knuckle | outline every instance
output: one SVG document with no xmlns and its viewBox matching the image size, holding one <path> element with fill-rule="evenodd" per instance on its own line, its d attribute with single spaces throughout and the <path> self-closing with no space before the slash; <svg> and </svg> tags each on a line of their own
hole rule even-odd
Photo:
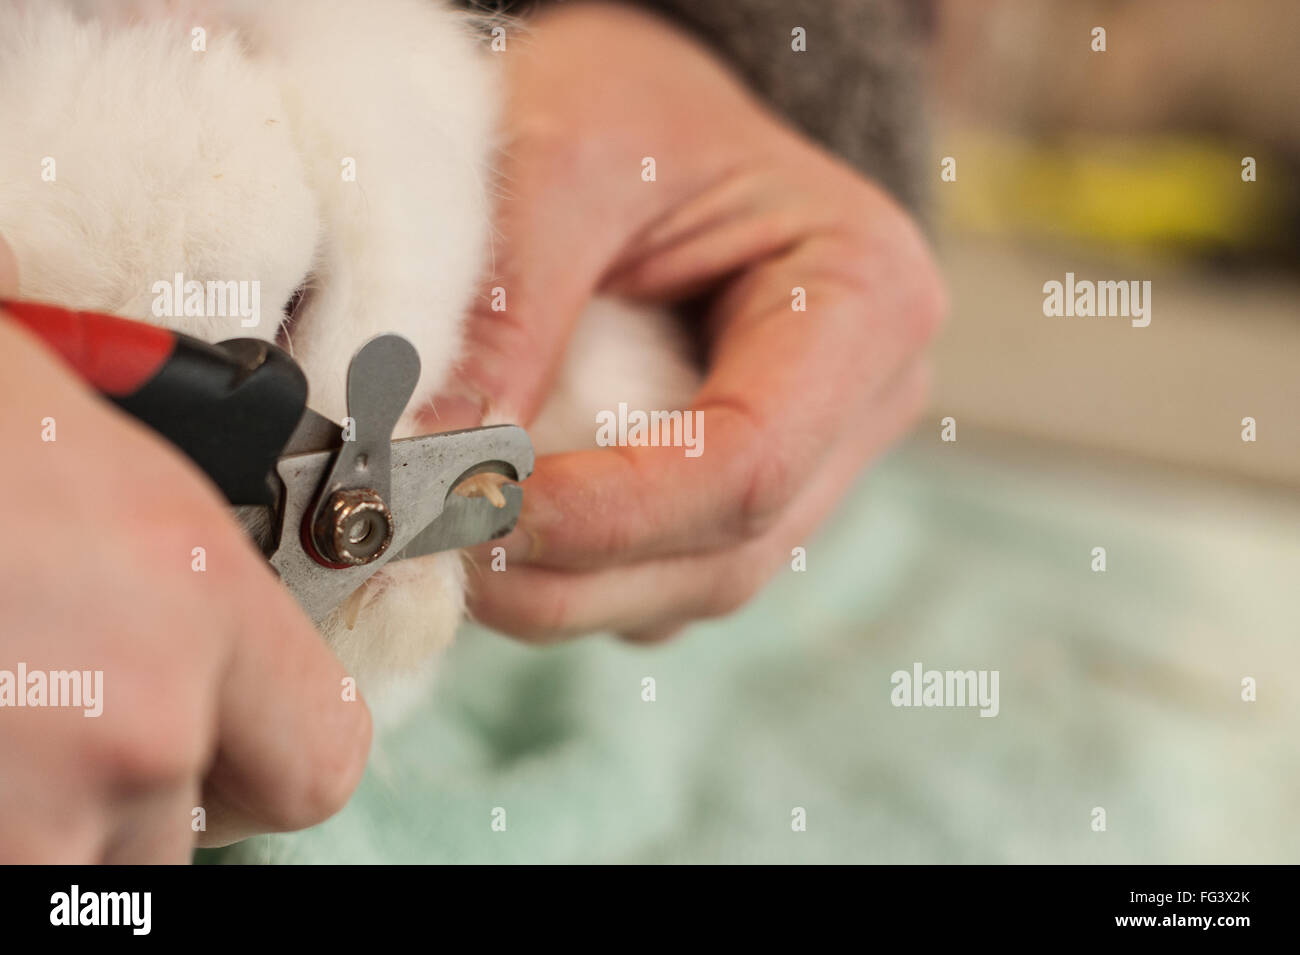
<svg viewBox="0 0 1300 955">
<path fill-rule="evenodd" d="M 567 633 L 572 626 L 570 603 L 563 592 L 554 588 L 543 600 L 532 624 L 525 628 L 524 636 L 530 639 L 539 640 Z"/>
<path fill-rule="evenodd" d="M 233 581 L 238 578 L 245 563 L 254 563 L 243 552 L 252 550 L 230 518 L 221 508 L 204 499 L 196 499 L 188 495 L 165 493 L 153 496 L 147 509 L 135 514 L 123 514 L 130 525 L 140 529 L 133 546 L 139 560 L 164 579 L 178 579 L 193 584 L 216 581 Z M 204 575 L 194 574 L 192 562 L 197 555 L 196 548 L 202 548 Z"/>
<path fill-rule="evenodd" d="M 797 490 L 798 470 L 787 456 L 774 450 L 770 440 L 763 440 L 763 429 L 752 421 L 753 439 L 745 443 L 746 450 L 739 458 L 737 465 L 743 478 L 738 485 L 744 489 L 739 499 L 736 521 L 736 536 L 743 542 L 763 536 L 772 528 L 782 514 Z"/>
<path fill-rule="evenodd" d="M 98 777 L 127 790 L 150 791 L 190 784 L 202 777 L 215 754 L 216 706 L 215 687 L 212 681 L 216 660 L 211 654 L 189 652 L 175 636 L 183 625 L 170 607 L 163 612 L 169 623 L 125 648 L 119 646 L 104 663 L 102 685 L 96 687 L 97 714 L 80 738 L 85 765 L 96 767 Z"/>
<path fill-rule="evenodd" d="M 202 733 L 180 714 L 169 711 L 171 718 L 164 720 L 153 719 L 132 725 L 120 719 L 107 731 L 87 740 L 86 764 L 98 766 L 102 771 L 101 776 L 113 786 L 127 792 L 144 792 L 168 789 L 187 784 L 202 775 L 207 759 Z"/>
<path fill-rule="evenodd" d="M 546 600 L 546 608 L 542 615 L 542 630 L 536 637 L 555 637 L 569 633 L 573 628 L 573 607 L 563 589 L 556 588 Z"/>
<path fill-rule="evenodd" d="M 850 227 L 851 241 L 847 251 L 851 273 L 857 277 L 859 286 L 864 289 L 878 289 L 884 281 L 898 291 L 894 299 L 902 329 L 910 346 L 917 350 L 929 344 L 941 330 L 949 310 L 948 293 L 931 248 L 920 228 L 905 211 L 883 197 L 873 188 L 865 188 L 863 204 L 852 206 L 857 209 L 856 222 L 870 225 Z"/>
<path fill-rule="evenodd" d="M 368 707 L 359 702 L 345 705 L 360 709 L 356 715 L 350 738 L 345 745 L 333 749 L 322 758 L 324 772 L 318 773 L 309 791 L 309 805 L 325 818 L 333 815 L 346 805 L 361 779 L 366 767 L 373 730 L 372 720 Z"/>
<path fill-rule="evenodd" d="M 793 495 L 793 481 L 790 467 L 776 456 L 761 456 L 751 465 L 749 485 L 743 501 L 741 516 L 741 534 L 745 539 L 750 540 L 760 537 L 773 527 Z"/>
<path fill-rule="evenodd" d="M 646 524 L 645 506 L 639 502 L 633 501 L 630 506 L 637 509 L 631 513 L 624 512 L 616 519 L 605 520 L 591 528 L 595 536 L 593 552 L 602 559 L 629 553 L 643 544 L 641 528 Z M 611 450 L 625 458 L 628 463 L 628 473 L 636 475 L 638 467 L 645 467 L 644 462 L 639 465 L 634 453 L 640 449 L 619 446 Z M 557 613 L 564 611 L 564 601 L 555 600 Z"/>
<path fill-rule="evenodd" d="M 917 227 L 910 222 L 904 222 L 903 229 L 906 237 L 897 247 L 900 260 L 897 267 L 897 273 L 903 281 L 901 303 L 902 317 L 909 342 L 919 348 L 929 345 L 941 330 L 949 309 L 947 289 L 929 246 Z"/>
<path fill-rule="evenodd" d="M 705 606 L 705 615 L 713 617 L 730 615 L 745 606 L 760 590 L 765 578 L 755 571 L 749 561 L 736 559 L 727 561 L 714 577 Z"/>
<path fill-rule="evenodd" d="M 494 623 L 504 623 L 504 629 L 522 639 L 532 642 L 548 642 L 553 638 L 567 634 L 574 625 L 574 608 L 569 591 L 565 586 L 540 584 L 530 590 L 518 603 L 510 602 L 511 611 L 506 621 L 494 621 Z"/>
<path fill-rule="evenodd" d="M 936 267 L 926 252 L 926 261 L 919 264 L 916 270 L 906 314 L 910 341 L 919 347 L 927 346 L 936 338 L 945 323 L 949 309 L 949 301 L 946 286 Z"/>
<path fill-rule="evenodd" d="M 273 830 L 292 831 L 315 825 L 333 816 L 347 805 L 365 770 L 372 732 L 371 717 L 367 708 L 360 701 L 341 705 L 360 708 L 360 713 L 354 725 L 337 734 L 322 734 L 322 740 L 341 740 L 306 753 L 286 770 L 280 785 L 277 801 L 266 809 L 266 822 Z"/>
</svg>

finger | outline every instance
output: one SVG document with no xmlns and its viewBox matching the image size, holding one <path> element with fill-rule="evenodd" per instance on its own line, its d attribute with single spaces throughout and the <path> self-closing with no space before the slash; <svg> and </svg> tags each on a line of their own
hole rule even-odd
<svg viewBox="0 0 1300 955">
<path fill-rule="evenodd" d="M 503 58 L 509 96 L 502 125 L 513 137 L 503 150 L 502 195 L 494 219 L 493 276 L 468 329 L 467 359 L 447 393 L 481 404 L 485 396 L 493 401 L 492 419 L 530 423 L 549 391 L 575 321 L 603 277 L 636 234 L 733 165 L 737 142 L 753 132 L 758 112 L 743 87 L 707 50 L 655 16 L 613 8 L 602 12 L 612 34 L 567 26 L 570 14 L 558 7 L 533 20 L 528 37 Z M 655 45 L 606 43 L 604 37 L 630 31 L 677 45 L 672 71 L 664 71 Z M 643 72 L 650 80 L 634 91 L 590 80 L 603 68 Z M 639 176 L 646 151 L 652 145 L 674 172 L 652 181 Z M 693 129 L 731 147 L 702 147 Z M 501 289 L 505 299 L 492 302 L 493 289 Z"/>
<path fill-rule="evenodd" d="M 194 807 L 198 806 L 198 787 L 196 785 L 152 792 L 133 799 L 118 813 L 122 818 L 104 851 L 102 861 L 107 864 L 189 864 L 194 847 L 196 834 L 192 828 Z"/>
<path fill-rule="evenodd" d="M 5 739 L 5 772 L 0 775 L 0 865 L 92 864 L 100 860 L 109 820 L 94 795 L 77 785 L 51 786 L 51 780 L 84 780 L 84 766 L 71 767 L 67 752 L 61 752 L 50 742 L 58 737 L 35 724 L 31 733 L 18 738 Z"/>
<path fill-rule="evenodd" d="M 528 485 L 518 529 L 501 543 L 510 559 L 556 569 L 581 569 L 719 549 L 762 533 L 792 499 L 805 475 L 814 473 L 861 397 L 877 393 L 923 346 L 933 332 L 938 305 L 925 273 L 912 280 L 895 256 L 867 255 L 827 239 L 811 242 L 737 282 L 718 305 L 719 327 L 713 370 L 692 405 L 700 454 L 689 457 L 683 447 L 622 447 L 542 457 Z M 847 257 L 859 264 L 847 274 L 831 273 L 822 263 Z M 791 287 L 806 289 L 808 312 L 791 311 Z"/>
<path fill-rule="evenodd" d="M 636 237 L 602 284 L 602 290 L 637 300 L 680 300 L 714 280 L 773 257 L 833 223 L 822 213 L 822 205 L 803 193 L 789 188 L 789 178 L 778 170 L 731 174 L 688 200 Z M 847 188 L 861 188 L 854 181 Z"/>
<path fill-rule="evenodd" d="M 471 590 L 471 608 L 475 618 L 492 627 L 534 642 L 550 642 L 590 632 L 609 630 L 656 640 L 668 636 L 692 619 L 728 612 L 746 601 L 797 546 L 806 546 L 810 535 L 860 473 L 863 464 L 907 431 L 924 404 L 930 372 L 924 359 L 911 366 L 875 405 L 862 430 L 839 443 L 822 470 L 810 479 L 784 517 L 759 538 L 720 552 L 650 561 L 596 571 L 572 572 L 533 566 L 513 566 L 503 573 L 482 571 Z"/>
<path fill-rule="evenodd" d="M 482 286 L 468 323 L 462 353 L 466 356 L 433 404 L 432 417 L 462 421 L 467 409 L 478 414 L 477 424 L 484 420 L 530 422 L 541 406 L 560 365 L 573 328 L 604 267 L 602 251 L 618 240 L 593 233 L 585 205 L 554 183 L 568 180 L 545 163 L 515 164 L 508 163 L 493 225 L 498 237 L 493 249 L 493 272 Z"/>
<path fill-rule="evenodd" d="M 263 567 L 248 568 L 244 584 L 231 591 L 243 595 L 246 609 L 238 625 L 241 634 L 228 665 L 220 696 L 219 750 L 204 793 L 214 798 L 207 814 L 209 827 L 200 842 L 217 846 L 256 832 L 300 829 L 318 823 L 341 809 L 355 788 L 364 769 L 371 736 L 370 713 L 356 693 L 345 692 L 347 674 L 289 596 Z"/>
<path fill-rule="evenodd" d="M 80 826 L 83 822 L 65 817 L 53 825 L 46 825 L 44 820 L 33 822 L 27 805 L 6 807 L 5 819 L 0 819 L 0 865 L 85 865 L 98 863 L 101 859 L 98 836 L 69 835 L 67 831 L 70 821 Z M 44 796 L 49 791 L 47 786 L 38 796 Z"/>
</svg>

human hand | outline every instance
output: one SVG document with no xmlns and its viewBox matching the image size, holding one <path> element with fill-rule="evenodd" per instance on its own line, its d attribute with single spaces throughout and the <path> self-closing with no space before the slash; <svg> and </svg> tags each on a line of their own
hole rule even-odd
<svg viewBox="0 0 1300 955">
<path fill-rule="evenodd" d="M 323 820 L 344 805 L 363 772 L 370 736 L 370 717 L 364 703 L 342 701 L 343 669 L 227 513 L 223 502 L 188 460 L 87 390 L 58 359 L 0 312 L 0 445 L 6 449 L 6 467 L 0 473 L 8 545 L 0 549 L 0 671 L 101 671 L 100 716 L 86 717 L 85 708 L 14 707 L 11 700 L 0 710 L 0 861 L 8 863 L 187 862 L 195 844 L 221 845 L 258 832 L 301 828 Z M 16 266 L 0 240 L 0 299 L 17 294 Z M 194 832 L 196 806 L 206 810 L 206 832 Z M 204 547 L 205 571 L 193 570 L 195 547 Z M 42 440 L 46 419 L 53 419 L 54 441 Z"/>
<path fill-rule="evenodd" d="M 538 641 L 607 628 L 640 638 L 663 636 L 691 619 L 729 611 L 745 602 L 824 518 L 868 461 L 904 432 L 922 407 L 928 380 L 923 351 L 947 309 L 941 283 L 918 229 L 882 192 L 765 111 L 706 50 L 655 17 L 625 6 L 597 3 L 565 6 L 540 15 L 505 53 L 508 80 L 507 141 L 493 285 L 507 289 L 508 310 L 475 314 L 457 392 L 472 409 L 489 396 L 496 410 L 528 423 L 543 403 L 578 314 L 598 290 L 640 299 L 679 300 L 706 290 L 715 293 L 702 332 L 709 344 L 707 377 L 691 406 L 704 412 L 709 443 L 702 459 L 686 459 L 674 448 L 613 448 L 542 457 L 529 481 L 519 528 L 505 541 L 508 573 L 480 573 L 472 608 L 479 620 Z M 655 158 L 656 181 L 642 181 L 643 157 Z M 807 312 L 791 309 L 796 286 L 806 290 Z"/>
</svg>

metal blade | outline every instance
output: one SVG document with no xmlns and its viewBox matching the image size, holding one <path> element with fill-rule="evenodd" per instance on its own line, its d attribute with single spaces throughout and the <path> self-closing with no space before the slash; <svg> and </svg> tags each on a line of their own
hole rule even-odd
<svg viewBox="0 0 1300 955">
<path fill-rule="evenodd" d="M 337 449 L 342 444 L 342 429 L 337 423 L 307 407 L 281 455 L 283 457 L 292 455 Z"/>
<path fill-rule="evenodd" d="M 517 518 L 522 496 L 519 488 L 505 485 L 508 507 L 498 510 L 486 498 L 447 497 L 454 486 L 473 473 L 493 471 L 520 482 L 532 472 L 534 460 L 531 443 L 524 429 L 511 424 L 402 439 L 391 442 L 391 485 L 388 503 L 396 522 L 392 544 L 386 553 L 372 563 L 335 569 L 318 564 L 303 548 L 300 538 L 304 517 L 334 457 L 333 451 L 319 451 L 282 458 L 278 470 L 286 488 L 282 522 L 270 561 L 305 611 L 317 622 L 387 562 L 400 554 L 420 535 L 420 554 L 462 547 L 507 532 Z"/>
<path fill-rule="evenodd" d="M 523 496 L 522 488 L 514 484 L 506 484 L 499 489 L 506 500 L 505 507 L 498 507 L 484 497 L 466 497 L 453 493 L 446 500 L 442 514 L 411 540 L 392 560 L 397 561 L 470 546 L 503 537 L 513 529 L 519 517 Z"/>
</svg>

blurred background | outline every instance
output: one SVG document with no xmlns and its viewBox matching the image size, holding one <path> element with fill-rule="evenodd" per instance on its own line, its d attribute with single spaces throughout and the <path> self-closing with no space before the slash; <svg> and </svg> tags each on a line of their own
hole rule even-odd
<svg viewBox="0 0 1300 955">
<path fill-rule="evenodd" d="M 807 546 L 807 571 L 784 573 L 750 608 L 650 650 L 599 637 L 540 652 L 470 627 L 453 649 L 438 691 L 419 718 L 385 739 L 352 806 L 330 823 L 304 834 L 251 840 L 224 858 L 251 861 L 570 862 L 1298 862 L 1300 854 L 1300 269 L 1299 5 L 1291 0 L 953 0 L 939 5 L 933 58 L 933 232 L 954 310 L 938 349 L 933 406 L 907 441 L 867 474 L 835 520 Z M 998 669 L 1000 715 L 982 720 L 973 709 L 893 708 L 890 675 L 917 662 L 934 669 Z M 1042 285 L 1069 272 L 1081 279 L 1151 281 L 1152 324 L 1140 329 L 1119 318 L 1045 318 Z M 1092 27 L 1106 28 L 1106 53 L 1091 52 Z M 956 159 L 956 181 L 939 180 L 943 157 Z M 941 441 L 942 418 L 955 418 L 957 441 Z M 1241 181 L 1244 156 L 1256 159 L 1256 182 Z M 1256 419 L 1257 441 L 1242 441 L 1242 418 Z M 1106 548 L 1106 571 L 1093 570 L 1095 547 Z M 1243 679 L 1256 682 L 1256 699 L 1243 700 Z"/>
<path fill-rule="evenodd" d="M 953 293 L 955 319 L 942 345 L 936 406 L 977 425 L 1232 478 L 1300 486 L 1300 133 L 1300 5 L 1284 0 L 1164 0 L 1039 3 L 1028 0 L 962 0 L 944 3 L 933 65 L 937 122 L 935 155 L 958 158 L 958 181 L 939 184 L 935 195 L 940 243 Z M 1070 270 L 1080 278 L 1151 279 L 1156 313 L 1151 327 L 1139 330 L 1104 320 L 1046 320 L 1041 317 L 1041 284 Z M 1240 418 L 1268 416 L 1268 434 L 1252 445 L 1239 441 Z M 1092 53 L 1090 32 L 1097 25 L 1107 29 L 1107 52 Z M 1256 159 L 1256 182 L 1241 181 L 1243 157 Z"/>
</svg>

